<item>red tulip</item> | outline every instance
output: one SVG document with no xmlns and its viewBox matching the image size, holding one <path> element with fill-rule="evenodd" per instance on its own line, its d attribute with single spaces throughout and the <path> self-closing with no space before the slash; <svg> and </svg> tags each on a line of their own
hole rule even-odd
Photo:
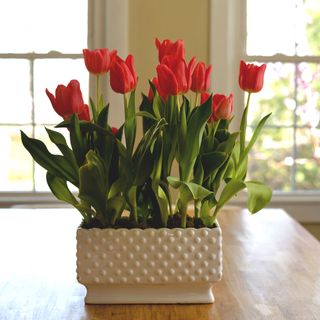
<svg viewBox="0 0 320 320">
<path fill-rule="evenodd" d="M 240 64 L 239 81 L 239 85 L 242 90 L 247 92 L 254 93 L 258 92 L 262 89 L 264 80 L 264 75 L 266 68 L 266 64 L 262 64 L 261 66 L 258 66 L 254 64 L 247 64 L 243 61 L 241 60 Z"/>
<path fill-rule="evenodd" d="M 134 59 L 132 55 L 128 55 L 125 61 L 120 58 L 117 55 L 111 67 L 110 72 L 110 84 L 112 88 L 115 92 L 124 94 L 132 91 L 136 88 L 137 82 L 137 77 L 136 73 L 134 69 Z"/>
<path fill-rule="evenodd" d="M 90 73 L 96 74 L 97 75 L 102 74 L 108 72 L 113 61 L 118 51 L 114 50 L 110 52 L 108 49 L 104 48 L 102 49 L 97 49 L 93 50 L 83 49 L 83 53 L 86 67 Z"/>
<path fill-rule="evenodd" d="M 76 80 L 71 80 L 67 87 L 63 85 L 58 85 L 55 92 L 55 96 L 46 89 L 46 93 L 49 98 L 54 109 L 61 117 L 65 120 L 69 119 L 72 114 L 77 114 L 80 120 L 90 121 L 90 118 L 88 105 L 84 104 L 79 82 Z"/>
<path fill-rule="evenodd" d="M 222 119 L 226 120 L 230 119 L 233 108 L 233 94 L 230 94 L 228 98 L 224 95 L 220 94 L 214 94 L 212 100 L 212 113 L 208 121 L 209 122 L 213 122 Z M 202 104 L 206 101 L 207 101 L 210 96 L 211 95 L 207 93 L 203 93 L 202 95 L 201 93 L 201 104 Z"/>
<path fill-rule="evenodd" d="M 113 135 L 116 135 L 118 131 L 119 130 L 115 127 L 113 127 L 111 128 Z"/>
<path fill-rule="evenodd" d="M 192 78 L 191 78 L 194 67 L 195 62 L 195 58 L 191 59 L 188 65 L 186 63 L 184 59 L 179 58 L 172 56 L 165 56 L 162 61 L 162 63 L 157 66 L 158 81 L 159 85 L 159 90 L 162 94 L 167 96 L 181 94 L 186 93 L 190 89 L 191 83 Z"/>
<path fill-rule="evenodd" d="M 154 85 L 159 96 L 165 101 L 167 100 L 168 96 L 165 92 L 162 91 L 159 85 L 158 78 L 154 77 L 152 80 L 152 82 Z M 154 96 L 152 88 L 150 86 L 148 94 L 148 100 L 151 102 L 153 100 Z"/>
<path fill-rule="evenodd" d="M 233 108 L 233 94 L 231 94 L 227 97 L 223 95 L 214 95 L 213 98 L 213 103 L 217 103 L 216 106 L 215 112 L 215 116 L 218 120 L 219 119 L 227 120 L 231 118 L 231 116 Z M 215 99 L 215 96 L 217 96 L 219 97 Z M 216 102 L 219 101 L 218 103 Z"/>
<path fill-rule="evenodd" d="M 185 49 L 183 40 L 177 40 L 176 42 L 172 42 L 172 41 L 166 39 L 161 42 L 156 37 L 155 42 L 156 46 L 158 50 L 158 54 L 159 62 L 161 63 L 163 58 L 166 56 L 171 55 L 169 56 L 174 56 L 181 59 L 185 59 Z"/>
<path fill-rule="evenodd" d="M 192 76 L 192 80 L 191 89 L 192 91 L 202 93 L 208 91 L 210 86 L 210 74 L 213 66 L 209 65 L 206 69 L 205 63 L 203 62 L 199 62 L 195 67 Z"/>
</svg>

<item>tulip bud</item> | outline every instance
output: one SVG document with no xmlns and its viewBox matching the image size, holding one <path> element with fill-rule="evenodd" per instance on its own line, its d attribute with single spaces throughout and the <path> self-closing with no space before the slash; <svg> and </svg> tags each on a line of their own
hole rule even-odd
<svg viewBox="0 0 320 320">
<path fill-rule="evenodd" d="M 156 38 L 155 41 L 156 46 L 158 50 L 158 54 L 159 62 L 161 63 L 163 58 L 166 56 L 173 56 L 181 59 L 185 59 L 185 49 L 183 40 L 177 40 L 176 42 L 172 42 L 172 41 L 166 39 L 161 42 Z"/>
<path fill-rule="evenodd" d="M 242 90 L 247 92 L 254 93 L 258 92 L 262 89 L 264 80 L 264 75 L 266 68 L 266 64 L 262 64 L 261 66 L 258 66 L 254 64 L 247 64 L 243 61 L 241 60 L 240 64 L 239 81 L 239 85 Z"/>
<path fill-rule="evenodd" d="M 110 68 L 114 58 L 116 57 L 117 52 L 118 51 L 114 50 L 110 52 L 108 49 L 104 48 L 102 49 L 98 49 L 92 50 L 84 49 L 83 52 L 86 67 L 89 72 L 93 74 L 99 75 L 108 72 Z"/>
<path fill-rule="evenodd" d="M 202 93 L 203 93 L 209 90 L 210 84 L 210 74 L 213 66 L 209 65 L 207 69 L 204 62 L 199 62 L 195 67 L 193 72 L 192 75 L 192 79 L 191 90 L 195 92 Z"/>
<path fill-rule="evenodd" d="M 233 94 L 230 94 L 228 97 L 224 96 L 223 97 L 216 106 L 215 109 L 215 117 L 218 119 L 223 120 L 227 120 L 231 118 L 231 116 L 233 109 Z"/>
<path fill-rule="evenodd" d="M 111 128 L 113 135 L 116 135 L 119 129 L 115 128 L 117 127 L 113 127 Z"/>
<path fill-rule="evenodd" d="M 111 67 L 110 72 L 110 84 L 112 88 L 115 92 L 124 94 L 132 91 L 136 88 L 137 82 L 137 77 L 136 73 L 134 69 L 134 59 L 132 55 L 128 55 L 125 61 L 121 59 L 121 58 L 117 56 L 114 61 Z"/>
<path fill-rule="evenodd" d="M 192 73 L 194 69 L 195 58 L 191 59 L 188 65 L 186 63 L 183 59 L 172 56 L 165 56 L 162 61 L 162 63 L 157 66 L 157 71 L 159 88 L 158 93 L 159 91 L 160 96 L 167 96 L 171 95 L 184 94 L 190 89 L 192 77 Z"/>
<path fill-rule="evenodd" d="M 84 104 L 79 82 L 76 80 L 71 80 L 67 87 L 63 85 L 58 85 L 55 92 L 55 96 L 46 89 L 46 93 L 51 102 L 52 105 L 57 114 L 59 114 L 65 120 L 69 119 L 72 114 L 77 114 L 80 120 L 90 121 L 90 118 L 88 105 Z"/>
</svg>

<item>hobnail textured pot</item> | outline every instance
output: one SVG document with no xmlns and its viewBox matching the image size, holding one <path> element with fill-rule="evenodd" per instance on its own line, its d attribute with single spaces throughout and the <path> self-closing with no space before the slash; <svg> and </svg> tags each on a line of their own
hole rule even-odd
<svg viewBox="0 0 320 320">
<path fill-rule="evenodd" d="M 77 280 L 87 288 L 86 303 L 93 304 L 177 303 L 212 303 L 214 299 L 211 289 L 213 283 L 220 280 L 222 276 L 222 241 L 221 230 L 219 226 L 211 229 L 207 228 L 195 229 L 191 228 L 183 229 L 178 228 L 172 229 L 163 228 L 159 229 L 77 229 Z"/>
</svg>

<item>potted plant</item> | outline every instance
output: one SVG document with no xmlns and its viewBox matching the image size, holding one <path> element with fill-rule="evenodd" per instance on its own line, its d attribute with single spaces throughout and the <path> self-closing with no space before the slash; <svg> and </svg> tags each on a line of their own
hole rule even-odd
<svg viewBox="0 0 320 320">
<path fill-rule="evenodd" d="M 246 140 L 247 117 L 250 94 L 261 90 L 266 65 L 258 66 L 240 61 L 239 87 L 248 93 L 248 103 L 244 110 L 238 132 L 230 132 L 229 126 L 232 119 L 233 95 L 209 94 L 211 67 L 192 58 L 187 64 L 185 60 L 185 49 L 182 39 L 175 42 L 156 40 L 159 62 L 156 70 L 157 76 L 150 81 L 149 95 L 143 95 L 138 111 L 135 105 L 135 91 L 137 80 L 132 54 L 123 61 L 115 52 L 107 49 L 83 50 L 85 65 L 90 73 L 95 75 L 97 80 L 97 91 L 95 97 L 90 99 L 90 108 L 84 103 L 78 81 L 72 79 L 67 86 L 59 85 L 54 95 L 46 90 L 54 109 L 64 120 L 55 127 L 68 129 L 70 139 L 69 144 L 60 132 L 46 128 L 49 138 L 58 148 L 61 154 L 51 154 L 43 142 L 28 137 L 21 131 L 22 142 L 37 163 L 47 170 L 47 182 L 52 192 L 58 199 L 74 206 L 82 214 L 83 221 L 77 232 L 77 266 L 78 280 L 87 287 L 86 303 L 204 303 L 213 302 L 211 284 L 222 277 L 222 237 L 217 218 L 224 205 L 242 189 L 247 189 L 249 211 L 254 213 L 265 207 L 271 198 L 272 190 L 259 181 L 246 181 L 249 152 L 259 135 L 269 115 L 265 116 L 259 123 L 250 139 Z M 108 119 L 109 108 L 120 107 L 107 105 L 101 93 L 99 80 L 110 72 L 110 84 L 113 91 L 123 95 L 125 120 L 120 128 L 113 128 Z M 143 133 L 139 142 L 136 137 L 137 118 L 142 118 Z M 173 176 L 172 167 L 174 162 L 178 164 L 179 176 Z M 67 182 L 78 188 L 78 192 L 71 193 Z M 178 189 L 178 197 L 174 200 L 171 193 L 172 189 Z M 185 95 L 195 92 L 190 100 Z"/>
</svg>

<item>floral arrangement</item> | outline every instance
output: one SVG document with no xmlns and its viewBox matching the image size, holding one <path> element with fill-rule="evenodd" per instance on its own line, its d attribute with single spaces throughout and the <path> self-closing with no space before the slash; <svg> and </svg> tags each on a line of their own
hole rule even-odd
<svg viewBox="0 0 320 320">
<path fill-rule="evenodd" d="M 262 88 L 266 65 L 257 66 L 240 61 L 239 87 L 248 93 L 247 104 L 244 109 L 239 132 L 230 132 L 229 126 L 233 118 L 233 95 L 213 94 L 209 92 L 211 68 L 193 58 L 186 63 L 184 42 L 180 40 L 175 42 L 155 40 L 159 61 L 156 70 L 157 76 L 152 79 L 148 95 L 143 95 L 138 111 L 135 104 L 135 91 L 138 79 L 134 67 L 134 58 L 130 54 L 124 61 L 114 52 L 107 49 L 83 50 L 85 64 L 89 72 L 96 76 L 97 84 L 96 98 L 90 98 L 90 108 L 83 100 L 79 82 L 72 79 L 67 86 L 58 85 L 54 95 L 46 90 L 53 108 L 64 120 L 55 127 L 68 129 L 70 137 L 70 145 L 60 132 L 46 128 L 49 138 L 60 149 L 61 155 L 51 154 L 43 142 L 28 137 L 21 131 L 22 142 L 37 163 L 47 170 L 47 182 L 53 194 L 60 200 L 71 204 L 82 214 L 84 228 L 151 227 L 214 227 L 221 208 L 242 189 L 247 189 L 249 211 L 254 213 L 265 207 L 271 198 L 272 191 L 260 181 L 246 181 L 249 153 L 270 114 L 261 119 L 249 141 L 246 140 L 247 117 L 251 93 L 259 92 Z M 115 92 L 123 95 L 125 120 L 121 128 L 115 128 L 109 123 L 108 116 L 110 106 L 104 100 L 100 86 L 100 79 L 110 73 L 110 86 Z M 136 133 L 138 116 L 142 119 L 143 137 L 137 142 Z M 172 176 L 172 165 L 176 161 L 179 168 L 179 177 Z M 77 194 L 73 194 L 68 188 L 67 181 L 78 188 Z M 177 199 L 173 204 L 172 188 L 179 190 Z M 194 217 L 188 216 L 188 208 L 192 204 L 194 208 Z M 194 93 L 194 98 L 189 99 L 185 96 L 190 91 Z"/>
</svg>

